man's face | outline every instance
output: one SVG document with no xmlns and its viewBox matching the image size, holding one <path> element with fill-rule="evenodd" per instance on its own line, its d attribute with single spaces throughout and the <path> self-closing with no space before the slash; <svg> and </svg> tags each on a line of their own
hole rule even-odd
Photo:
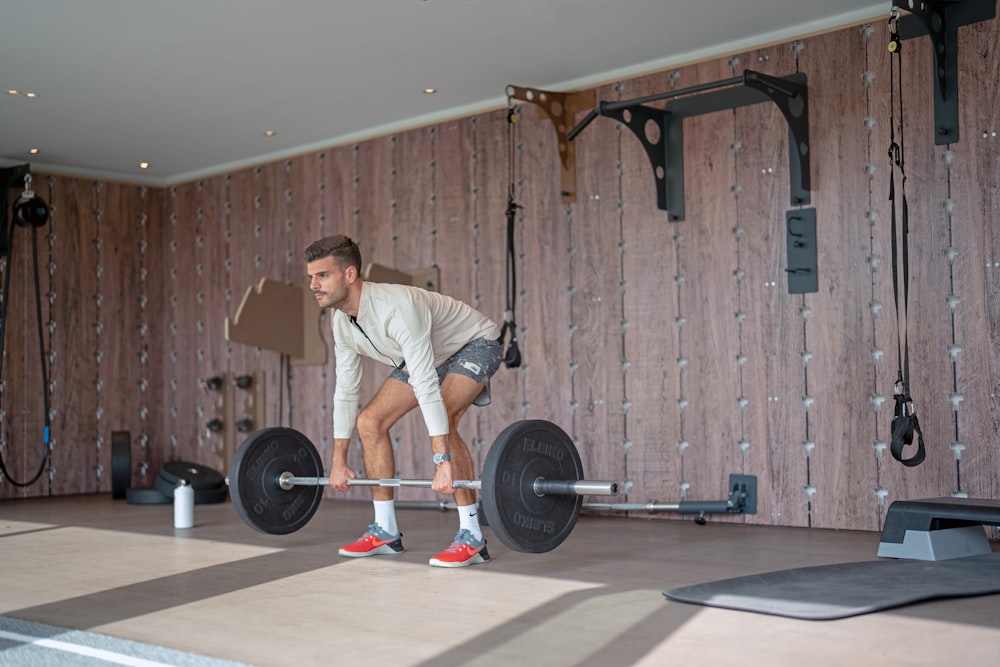
<svg viewBox="0 0 1000 667">
<path fill-rule="evenodd" d="M 310 287 L 320 307 L 340 309 L 348 299 L 348 286 L 356 277 L 356 271 L 352 266 L 342 270 L 331 257 L 326 257 L 307 264 L 307 271 L 310 278 Z"/>
</svg>

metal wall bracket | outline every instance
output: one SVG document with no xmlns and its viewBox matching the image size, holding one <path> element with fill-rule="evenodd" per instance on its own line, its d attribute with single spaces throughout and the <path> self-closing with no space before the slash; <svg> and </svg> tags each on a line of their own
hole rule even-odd
<svg viewBox="0 0 1000 667">
<path fill-rule="evenodd" d="M 955 143 L 959 140 L 958 112 L 958 27 L 992 19 L 996 16 L 995 0 L 922 0 L 915 2 L 908 0 L 892 0 L 892 7 L 910 13 L 899 20 L 899 37 L 904 40 L 928 34 L 932 43 L 935 69 L 934 84 L 935 144 L 940 145 Z"/>
<path fill-rule="evenodd" d="M 786 246 L 788 285 L 788 294 L 816 293 L 818 289 L 816 216 L 816 208 L 790 210 L 786 212 Z"/>
<path fill-rule="evenodd" d="M 658 208 L 666 210 L 671 221 L 684 220 L 683 118 L 771 101 L 778 106 L 789 125 L 789 172 L 791 205 L 796 206 L 810 203 L 808 91 L 804 73 L 777 78 L 746 69 L 743 76 L 625 101 L 611 103 L 603 102 L 566 136 L 571 141 L 598 115 L 615 118 L 629 128 L 641 142 L 652 165 L 656 183 Z M 647 102 L 679 97 L 669 100 L 663 109 L 647 106 Z M 651 123 L 658 130 L 651 133 Z"/>
<path fill-rule="evenodd" d="M 567 138 L 567 133 L 574 123 L 575 115 L 594 106 L 595 94 L 593 90 L 582 91 L 571 93 L 561 93 L 509 85 L 506 88 L 507 95 L 514 99 L 535 104 L 547 115 L 554 125 L 557 135 L 559 156 L 561 164 L 561 198 L 563 203 L 575 202 L 576 192 L 575 147 Z"/>
</svg>

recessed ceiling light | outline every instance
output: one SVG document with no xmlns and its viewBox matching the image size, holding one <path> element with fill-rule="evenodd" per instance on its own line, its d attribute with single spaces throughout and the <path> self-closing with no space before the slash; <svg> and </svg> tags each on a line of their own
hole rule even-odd
<svg viewBox="0 0 1000 667">
<path fill-rule="evenodd" d="M 39 96 L 37 93 L 33 92 L 26 92 L 25 91 L 24 96 L 28 98 L 38 98 Z"/>
<path fill-rule="evenodd" d="M 434 88 L 426 88 L 422 90 L 424 93 L 429 95 L 431 94 L 435 94 L 438 90 Z"/>
<path fill-rule="evenodd" d="M 12 95 L 18 95 L 19 91 L 15 89 L 8 89 L 7 88 L 6 93 Z"/>
<path fill-rule="evenodd" d="M 267 130 L 263 133 L 265 137 L 272 137 L 276 135 L 276 131 L 272 130 Z"/>
<path fill-rule="evenodd" d="M 29 154 L 35 155 L 39 153 L 39 149 L 37 148 L 32 148 L 30 149 L 29 150 Z"/>
<path fill-rule="evenodd" d="M 138 166 L 142 169 L 148 169 L 149 167 L 149 163 L 147 162 L 140 162 Z"/>
</svg>

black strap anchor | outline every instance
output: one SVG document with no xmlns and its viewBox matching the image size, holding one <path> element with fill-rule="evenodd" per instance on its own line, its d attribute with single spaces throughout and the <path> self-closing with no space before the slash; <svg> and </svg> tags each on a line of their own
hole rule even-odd
<svg viewBox="0 0 1000 667">
<path fill-rule="evenodd" d="M 923 462 L 926 454 L 922 433 L 910 393 L 909 378 L 908 334 L 907 327 L 909 270 L 908 255 L 908 207 L 905 190 L 905 152 L 903 142 L 902 83 L 901 63 L 897 63 L 900 53 L 898 31 L 899 13 L 897 9 L 892 15 L 889 22 L 890 36 L 889 46 L 890 56 L 890 145 L 888 153 L 891 164 L 889 200 L 891 212 L 891 244 L 894 299 L 897 316 L 897 342 L 899 365 L 894 390 L 895 407 L 892 425 L 892 438 L 890 448 L 891 455 L 905 466 L 914 467 Z M 901 239 L 897 234 L 895 172 L 897 168 L 901 174 Z M 898 269 L 900 253 L 902 261 L 902 275 L 903 312 L 900 316 L 899 280 Z M 917 451 L 910 458 L 903 458 L 903 449 L 913 444 L 916 436 Z M 899 99 L 899 143 L 896 142 L 896 99 L 897 95 Z"/>
<path fill-rule="evenodd" d="M 507 141 L 508 145 L 508 164 L 509 180 L 508 201 L 506 210 L 507 224 L 506 247 L 506 309 L 499 339 L 503 344 L 509 332 L 510 339 L 502 361 L 509 368 L 518 368 L 521 364 L 521 357 L 518 346 L 515 312 L 517 286 L 516 275 L 516 259 L 514 245 L 515 220 L 517 209 L 521 208 L 514 199 L 515 183 L 515 142 L 513 126 L 518 116 L 509 97 Z"/>
</svg>

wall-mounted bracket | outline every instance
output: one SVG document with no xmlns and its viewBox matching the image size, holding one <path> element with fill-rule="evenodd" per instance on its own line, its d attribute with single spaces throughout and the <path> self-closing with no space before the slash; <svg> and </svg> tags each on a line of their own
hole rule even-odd
<svg viewBox="0 0 1000 667">
<path fill-rule="evenodd" d="M 509 97 L 520 101 L 534 103 L 547 115 L 554 125 L 557 135 L 559 156 L 561 164 L 561 198 L 563 203 L 575 202 L 576 192 L 575 152 L 573 144 L 567 139 L 567 133 L 573 125 L 576 113 L 593 108 L 595 101 L 595 94 L 593 90 L 582 91 L 571 93 L 561 93 L 508 85 L 506 91 Z"/>
<path fill-rule="evenodd" d="M 616 118 L 631 130 L 643 145 L 652 165 L 656 182 L 658 208 L 667 211 L 670 221 L 684 220 L 683 118 L 756 104 L 770 100 L 778 106 L 789 125 L 789 172 L 791 205 L 796 206 L 810 203 L 808 92 L 805 74 L 795 74 L 777 78 L 746 69 L 743 76 L 625 101 L 609 103 L 603 102 L 566 136 L 570 141 L 598 115 Z M 646 103 L 670 98 L 664 109 L 649 107 Z M 658 131 L 650 132 L 650 122 Z"/>
<path fill-rule="evenodd" d="M 788 275 L 788 294 L 814 293 L 818 291 L 816 208 L 790 210 L 786 212 L 786 249 L 787 265 L 785 270 Z"/>
<path fill-rule="evenodd" d="M 941 145 L 956 143 L 959 138 L 958 115 L 958 27 L 992 19 L 996 16 L 995 0 L 922 0 L 915 2 L 908 0 L 892 0 L 892 6 L 910 14 L 901 18 L 898 25 L 900 38 L 904 40 L 928 34 L 932 43 L 935 67 L 934 85 L 935 143 Z"/>
</svg>

